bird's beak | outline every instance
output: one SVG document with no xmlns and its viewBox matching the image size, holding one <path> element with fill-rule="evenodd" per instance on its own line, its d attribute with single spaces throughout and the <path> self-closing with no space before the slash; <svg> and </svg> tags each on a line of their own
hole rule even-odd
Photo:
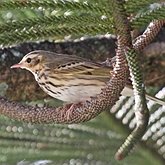
<svg viewBox="0 0 165 165">
<path fill-rule="evenodd" d="M 16 64 L 15 64 L 10 67 L 10 68 L 14 69 L 12 68 L 21 68 L 22 66 L 22 64 L 20 63 Z"/>
</svg>

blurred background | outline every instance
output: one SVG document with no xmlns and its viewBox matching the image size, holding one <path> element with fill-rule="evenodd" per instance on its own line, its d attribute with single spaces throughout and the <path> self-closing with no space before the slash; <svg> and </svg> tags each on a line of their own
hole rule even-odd
<svg viewBox="0 0 165 165">
<path fill-rule="evenodd" d="M 23 56 L 31 51 L 41 49 L 59 53 L 72 54 L 90 59 L 94 61 L 102 61 L 115 56 L 116 40 L 113 29 L 109 24 L 113 23 L 108 0 L 99 1 L 95 0 L 89 1 L 56 1 L 50 0 L 46 1 L 20 0 L 1 0 L 0 5 L 0 95 L 9 99 L 34 106 L 52 106 L 57 107 L 64 104 L 63 103 L 50 97 L 39 88 L 32 75 L 28 71 L 22 70 L 11 70 L 10 66 L 20 61 Z M 144 165 L 148 164 L 153 165 L 165 165 L 165 106 L 156 105 L 152 100 L 147 103 L 151 114 L 148 129 L 140 143 L 126 159 L 120 162 L 115 160 L 114 155 L 120 146 L 128 135 L 136 125 L 136 120 L 134 114 L 134 97 L 127 98 L 122 96 L 113 108 L 86 123 L 66 125 L 56 124 L 34 124 L 19 122 L 0 115 L 0 165 L 59 165 L 89 165 L 132 165 Z M 147 90 L 149 94 L 165 100 L 165 28 L 163 27 L 159 34 L 152 43 L 139 53 L 140 58 Z M 135 16 L 142 14 L 145 18 L 145 13 L 159 10 L 160 4 L 153 4 L 153 1 L 148 0 L 143 3 L 143 7 L 136 8 L 133 0 L 130 0 L 126 5 L 128 11 Z M 139 18 L 132 21 L 132 25 L 135 29 L 133 35 L 136 36 L 142 33 L 150 20 L 144 21 L 139 25 Z"/>
</svg>

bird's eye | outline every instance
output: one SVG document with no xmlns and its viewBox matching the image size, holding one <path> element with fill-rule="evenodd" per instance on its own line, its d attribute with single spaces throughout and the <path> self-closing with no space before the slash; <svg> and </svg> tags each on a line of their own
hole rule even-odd
<svg viewBox="0 0 165 165">
<path fill-rule="evenodd" d="M 26 62 L 29 63 L 31 62 L 31 58 L 27 58 Z"/>
</svg>

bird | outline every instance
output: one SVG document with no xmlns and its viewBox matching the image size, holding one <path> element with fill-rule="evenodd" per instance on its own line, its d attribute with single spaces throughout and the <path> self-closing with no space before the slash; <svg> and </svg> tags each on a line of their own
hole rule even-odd
<svg viewBox="0 0 165 165">
<path fill-rule="evenodd" d="M 18 68 L 25 69 L 29 71 L 33 74 L 35 79 L 42 90 L 52 97 L 63 101 L 69 104 L 72 103 L 74 104 L 82 102 L 94 97 L 101 92 L 101 90 L 105 87 L 111 76 L 113 68 L 109 66 L 106 66 L 100 63 L 90 61 L 90 60 L 74 55 L 60 54 L 53 52 L 41 50 L 35 50 L 25 55 L 19 63 L 11 66 L 11 68 Z M 132 85 L 129 80 L 120 95 L 127 96 L 133 96 L 133 89 Z M 146 98 L 149 100 L 152 100 L 161 105 L 165 105 L 165 102 L 155 97 L 146 94 Z"/>
</svg>

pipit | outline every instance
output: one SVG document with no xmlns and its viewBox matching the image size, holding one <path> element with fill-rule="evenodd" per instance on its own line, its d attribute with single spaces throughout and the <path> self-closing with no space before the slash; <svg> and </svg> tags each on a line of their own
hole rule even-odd
<svg viewBox="0 0 165 165">
<path fill-rule="evenodd" d="M 63 101 L 67 103 L 79 103 L 89 99 L 90 97 L 94 97 L 101 92 L 101 89 L 105 87 L 110 78 L 111 74 L 110 70 L 113 68 L 105 66 L 99 63 L 92 62 L 88 60 L 74 55 L 59 54 L 52 52 L 39 50 L 35 51 L 29 53 L 23 57 L 21 61 L 17 64 L 10 67 L 13 68 L 20 68 L 28 70 L 33 74 L 40 87 L 49 95 L 53 97 Z M 130 82 L 128 82 L 125 87 L 120 95 L 129 96 L 133 95 L 133 89 Z M 159 99 L 146 94 L 146 98 L 152 100 L 161 105 L 165 105 L 165 102 Z"/>
</svg>

